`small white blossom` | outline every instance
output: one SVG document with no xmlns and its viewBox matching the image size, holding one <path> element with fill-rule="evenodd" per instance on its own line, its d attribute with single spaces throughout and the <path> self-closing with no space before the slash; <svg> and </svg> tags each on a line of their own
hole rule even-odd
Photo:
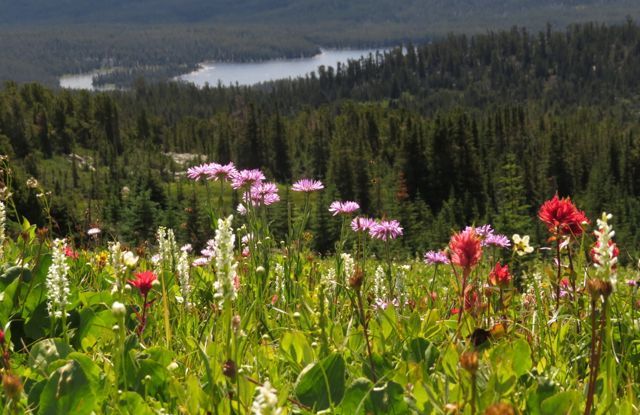
<svg viewBox="0 0 640 415">
<path fill-rule="evenodd" d="M 255 389 L 257 393 L 255 397 L 251 409 L 253 415 L 278 415 L 282 413 L 282 408 L 278 408 L 278 402 L 277 391 L 273 388 L 268 380 L 265 381 L 263 386 L 259 386 Z"/>
<path fill-rule="evenodd" d="M 130 268 L 134 268 L 136 265 L 139 259 L 139 257 L 134 254 L 134 253 L 130 251 L 127 251 L 122 254 L 122 261 L 126 266 Z"/>
</svg>

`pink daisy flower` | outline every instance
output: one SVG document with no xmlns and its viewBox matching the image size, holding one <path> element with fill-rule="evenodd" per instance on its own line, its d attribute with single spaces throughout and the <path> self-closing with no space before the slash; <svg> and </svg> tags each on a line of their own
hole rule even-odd
<svg viewBox="0 0 640 415">
<path fill-rule="evenodd" d="M 324 185 L 320 181 L 316 180 L 306 179 L 302 179 L 294 183 L 291 189 L 291 191 L 308 193 L 324 189 Z"/>
<path fill-rule="evenodd" d="M 376 223 L 374 219 L 365 217 L 358 216 L 353 219 L 351 223 L 351 227 L 354 232 L 365 232 L 369 231 L 372 226 Z"/>
<path fill-rule="evenodd" d="M 397 220 L 386 221 L 388 220 L 383 220 L 376 223 L 370 228 L 369 233 L 371 237 L 381 240 L 386 241 L 390 239 L 395 239 L 398 237 L 403 235 L 403 229 L 400 224 Z"/>
<path fill-rule="evenodd" d="M 261 170 L 257 169 L 253 169 L 249 170 L 245 169 L 246 170 L 235 171 L 231 176 L 231 184 L 232 188 L 237 189 L 249 187 L 253 185 L 261 182 L 266 179 L 264 175 Z"/>
<path fill-rule="evenodd" d="M 351 201 L 347 201 L 343 202 L 339 201 L 335 201 L 330 204 L 329 210 L 333 216 L 340 214 L 350 214 L 354 212 L 360 208 L 359 204 L 355 202 Z"/>
</svg>

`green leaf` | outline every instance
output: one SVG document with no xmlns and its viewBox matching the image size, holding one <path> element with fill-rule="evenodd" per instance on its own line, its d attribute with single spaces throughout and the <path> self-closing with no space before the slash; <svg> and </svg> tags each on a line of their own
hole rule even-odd
<svg viewBox="0 0 640 415">
<path fill-rule="evenodd" d="M 35 344 L 32 348 L 29 355 L 29 363 L 30 367 L 37 371 L 43 371 L 48 374 L 48 368 L 50 364 L 58 360 L 66 358 L 72 350 L 65 342 L 60 339 L 52 339 L 45 339 Z"/>
<path fill-rule="evenodd" d="M 333 405 L 338 405 L 344 396 L 345 388 L 345 362 L 341 355 L 334 353 L 317 363 L 309 365 L 301 372 L 295 386 L 295 394 L 300 402 L 318 411 L 326 409 Z"/>
<path fill-rule="evenodd" d="M 18 278 L 22 277 L 22 281 L 26 282 L 30 282 L 33 277 L 31 271 L 27 268 L 18 266 L 14 266 L 7 269 L 0 277 L 0 286 L 5 286 L 11 283 Z"/>
<path fill-rule="evenodd" d="M 544 400 L 541 405 L 541 415 L 553 415 L 562 414 L 567 415 L 580 414 L 580 406 L 582 395 L 576 391 L 564 391 L 566 392 L 561 392 L 551 397 Z"/>
<path fill-rule="evenodd" d="M 411 362 L 419 363 L 423 361 L 425 357 L 425 353 L 430 344 L 430 342 L 423 338 L 414 338 L 409 341 L 405 348 L 403 352 L 403 358 Z"/>
<path fill-rule="evenodd" d="M 134 392 L 126 392 L 121 394 L 119 401 L 119 410 L 123 413 L 129 415 L 153 415 L 154 413 L 150 407 L 146 403 L 142 397 L 138 394 Z"/>
<path fill-rule="evenodd" d="M 367 406 L 367 412 L 370 413 L 383 415 L 384 414 L 391 414 L 398 415 L 411 413 L 408 405 L 404 399 L 404 391 L 401 385 L 394 382 L 389 382 L 381 388 L 375 388 L 370 394 L 370 399 Z"/>
<path fill-rule="evenodd" d="M 442 361 L 442 366 L 444 373 L 448 376 L 450 381 L 457 383 L 458 376 L 457 371 L 458 364 L 459 360 L 459 355 L 454 345 L 450 345 L 446 350 L 443 356 Z"/>
<path fill-rule="evenodd" d="M 30 284 L 29 292 L 24 304 L 25 310 L 25 316 L 32 312 L 43 303 L 46 302 L 46 291 L 45 282 L 47 273 L 52 261 L 51 254 L 46 254 L 41 256 L 38 267 L 33 272 L 33 278 Z"/>
<path fill-rule="evenodd" d="M 84 308 L 79 312 L 80 320 L 79 328 L 76 334 L 75 338 L 82 349 L 86 349 L 92 347 L 98 340 L 102 342 L 109 342 L 114 336 L 113 327 L 117 322 L 111 310 L 104 310 L 96 313 L 92 308 Z"/>
<path fill-rule="evenodd" d="M 531 370 L 533 363 L 531 357 L 531 350 L 529 345 L 527 341 L 523 339 L 517 339 L 513 344 L 513 369 L 517 377 L 519 377 L 527 373 Z"/>
<path fill-rule="evenodd" d="M 25 325 L 25 335 L 31 339 L 40 339 L 46 336 L 51 326 L 51 322 L 46 302 L 42 301 L 32 312 L 28 314 L 28 318 Z"/>
<path fill-rule="evenodd" d="M 300 332 L 288 332 L 284 334 L 280 343 L 282 351 L 286 353 L 292 361 L 302 365 L 309 364 L 313 359 L 313 351 L 305 335 Z"/>
<path fill-rule="evenodd" d="M 96 397 L 90 384 L 91 380 L 85 373 L 81 364 L 73 359 L 66 364 L 53 372 L 43 390 L 40 397 L 39 415 L 71 414 L 78 415 L 90 414 L 94 411 L 96 404 Z"/>
<path fill-rule="evenodd" d="M 352 383 L 346 391 L 340 407 L 341 413 L 347 415 L 364 413 L 365 407 L 365 401 L 367 398 L 369 393 L 373 388 L 373 384 L 369 379 L 363 378 L 358 378 Z"/>
</svg>

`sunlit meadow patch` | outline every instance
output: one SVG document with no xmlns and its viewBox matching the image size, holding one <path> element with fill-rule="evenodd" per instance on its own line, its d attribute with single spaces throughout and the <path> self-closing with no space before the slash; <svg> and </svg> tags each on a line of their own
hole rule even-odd
<svg viewBox="0 0 640 415">
<path fill-rule="evenodd" d="M 539 217 L 548 232 L 548 240 L 534 241 L 532 236 L 516 234 L 510 239 L 488 224 L 453 231 L 448 245 L 424 247 L 424 257 L 411 260 L 397 253 L 404 231 L 398 219 L 368 217 L 356 201 L 336 201 L 325 207 L 341 233 L 332 255 L 323 257 L 311 250 L 308 223 L 313 193 L 328 191 L 319 180 L 301 179 L 289 188 L 303 196 L 300 206 L 286 206 L 291 216 L 285 235 L 275 234 L 269 217 L 283 190 L 258 170 L 237 170 L 233 164 L 210 163 L 190 168 L 186 176 L 200 187 L 216 181 L 216 190 L 209 191 L 210 240 L 199 247 L 195 241 L 177 241 L 172 229 L 160 228 L 146 249 L 136 251 L 90 228 L 90 246 L 77 246 L 32 225 L 19 212 L 7 217 L 11 199 L 0 202 L 0 232 L 2 267 L 0 278 L 0 366 L 3 413 L 74 414 L 110 413 L 259 414 L 317 413 L 360 414 L 416 413 L 509 414 L 638 413 L 639 375 L 638 269 L 619 267 L 613 216 L 604 212 L 594 226 L 570 199 L 554 196 L 540 208 Z M 229 205 L 224 193 L 232 193 L 242 208 Z M 6 232 L 9 222 L 20 232 Z M 32 183 L 35 192 L 47 193 Z"/>
</svg>

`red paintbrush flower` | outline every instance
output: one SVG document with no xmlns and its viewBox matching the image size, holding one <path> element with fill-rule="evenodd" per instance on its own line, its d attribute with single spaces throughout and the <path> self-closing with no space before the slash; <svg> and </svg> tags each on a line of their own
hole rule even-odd
<svg viewBox="0 0 640 415">
<path fill-rule="evenodd" d="M 541 207 L 538 214 L 539 219 L 546 224 L 549 231 L 555 235 L 563 235 L 580 236 L 584 231 L 583 224 L 588 224 L 589 222 L 584 212 L 578 209 L 573 203 L 569 197 L 565 198 L 559 198 L 557 193 L 553 198 L 545 202 Z"/>
<path fill-rule="evenodd" d="M 144 271 L 135 274 L 136 279 L 127 281 L 132 285 L 139 289 L 141 296 L 145 297 L 151 289 L 153 284 L 157 280 L 157 276 L 153 272 L 149 271 Z"/>
<path fill-rule="evenodd" d="M 489 277 L 489 283 L 494 286 L 507 287 L 511 281 L 512 277 L 510 273 L 508 265 L 502 266 L 499 261 L 495 265 L 494 269 L 490 272 Z"/>
<path fill-rule="evenodd" d="M 470 268 L 476 265 L 480 260 L 482 256 L 481 240 L 474 228 L 470 227 L 461 232 L 454 234 L 451 238 L 449 245 L 451 252 L 451 262 L 463 268 Z"/>
<path fill-rule="evenodd" d="M 66 245 L 63 250 L 66 257 L 73 259 L 75 259 L 74 260 L 79 258 L 79 254 L 75 251 L 68 245 Z"/>
</svg>

